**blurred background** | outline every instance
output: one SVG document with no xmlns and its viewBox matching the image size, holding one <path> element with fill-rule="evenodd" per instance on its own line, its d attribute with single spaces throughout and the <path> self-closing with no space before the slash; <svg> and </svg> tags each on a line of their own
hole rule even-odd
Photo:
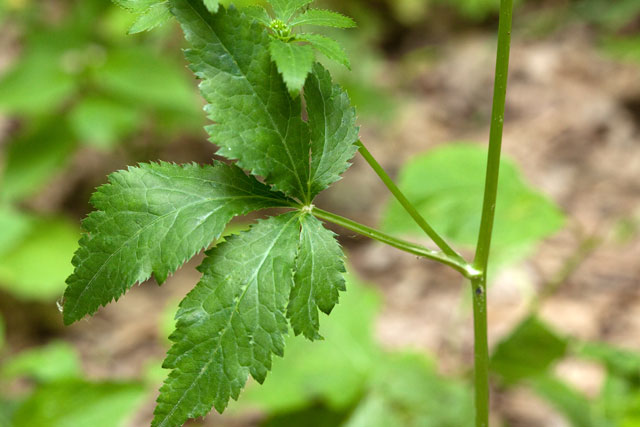
<svg viewBox="0 0 640 427">
<path fill-rule="evenodd" d="M 134 288 L 124 298 L 71 327 L 63 327 L 58 307 L 80 232 L 80 220 L 90 211 L 89 196 L 110 172 L 144 161 L 209 162 L 217 149 L 205 139 L 203 104 L 180 50 L 185 42 L 173 21 L 149 33 L 126 35 L 135 17 L 104 0 L 0 0 L 0 426 L 144 426 L 150 423 L 157 389 L 165 374 L 161 367 L 178 302 L 198 280 L 195 258 L 159 288 L 153 281 Z M 504 151 L 489 298 L 493 426 L 640 426 L 640 2 L 636 0 L 519 0 L 517 4 L 505 128 Z M 213 414 L 188 425 L 220 426 L 429 427 L 471 425 L 473 344 L 469 287 L 456 272 L 336 229 L 350 261 L 348 291 L 332 315 L 321 320 L 324 341 L 312 344 L 293 337 L 262 388 L 252 384 L 223 417 Z M 354 70 L 331 68 L 358 108 L 362 140 L 434 226 L 470 255 L 479 223 L 495 55 L 498 0 L 327 0 L 318 3 L 355 17 L 360 28 L 335 34 L 347 47 Z M 318 206 L 416 241 L 428 243 L 397 206 L 362 159 L 358 158 L 342 180 L 320 198 Z M 229 231 L 245 227 L 254 218 L 240 218 Z"/>
</svg>

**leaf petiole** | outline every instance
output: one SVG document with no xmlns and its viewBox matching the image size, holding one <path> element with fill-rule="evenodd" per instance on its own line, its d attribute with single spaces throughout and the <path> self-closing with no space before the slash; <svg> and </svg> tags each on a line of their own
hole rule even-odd
<svg viewBox="0 0 640 427">
<path fill-rule="evenodd" d="M 463 257 L 448 244 L 429 224 L 422 216 L 397 186 L 359 139 L 356 144 L 362 156 L 376 173 L 385 185 L 405 210 L 413 219 L 416 223 L 449 258 L 454 259 L 461 264 L 467 264 Z"/>
<path fill-rule="evenodd" d="M 481 272 L 477 270 L 464 260 L 460 260 L 442 252 L 429 249 L 421 245 L 409 242 L 389 235 L 385 233 L 336 214 L 313 207 L 312 214 L 317 217 L 335 224 L 347 229 L 401 250 L 418 256 L 434 260 L 451 267 L 462 274 L 466 278 L 472 279 L 480 276 Z"/>
</svg>

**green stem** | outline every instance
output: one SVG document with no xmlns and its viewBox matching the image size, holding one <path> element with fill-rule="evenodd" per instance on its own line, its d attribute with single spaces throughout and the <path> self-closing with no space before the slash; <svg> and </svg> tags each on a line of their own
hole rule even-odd
<svg viewBox="0 0 640 427">
<path fill-rule="evenodd" d="M 473 296 L 474 338 L 474 372 L 475 394 L 476 427 L 487 427 L 489 418 L 489 363 L 488 340 L 487 314 L 486 293 L 486 273 L 483 273 L 481 276 L 471 280 Z"/>
<path fill-rule="evenodd" d="M 473 267 L 482 272 L 482 276 L 471 280 L 474 310 L 474 362 L 476 427 L 487 427 L 489 423 L 489 391 L 488 370 L 489 366 L 487 320 L 487 270 L 495 215 L 505 107 L 509 62 L 513 8 L 513 0 L 501 0 L 498 36 L 498 44 L 494 88 L 493 106 L 490 131 L 488 156 L 481 224 Z"/>
<path fill-rule="evenodd" d="M 428 223 L 406 197 L 367 149 L 361 141 L 357 141 L 356 145 L 359 149 L 360 153 L 376 173 L 385 185 L 405 210 L 422 229 L 445 254 L 452 258 L 454 258 L 460 262 L 466 262 L 461 255 L 456 252 Z"/>
<path fill-rule="evenodd" d="M 311 212 L 317 217 L 335 224 L 352 231 L 381 242 L 406 252 L 422 257 L 428 258 L 450 266 L 461 273 L 468 278 L 476 277 L 480 274 L 467 263 L 452 257 L 442 252 L 432 250 L 420 245 L 405 241 L 394 237 L 387 234 L 333 213 L 314 207 Z"/>
</svg>

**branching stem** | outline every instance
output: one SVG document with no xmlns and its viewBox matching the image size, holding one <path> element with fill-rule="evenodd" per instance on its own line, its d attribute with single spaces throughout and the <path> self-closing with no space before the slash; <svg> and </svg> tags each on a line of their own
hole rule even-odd
<svg viewBox="0 0 640 427">
<path fill-rule="evenodd" d="M 473 265 L 476 269 L 482 272 L 481 276 L 471 280 L 474 310 L 474 364 L 476 427 L 487 427 L 489 423 L 489 384 L 488 375 L 489 365 L 487 319 L 487 270 L 495 215 L 505 107 L 509 63 L 513 6 L 513 0 L 501 0 L 493 103 L 490 132 L 487 167 L 481 223 L 475 258 Z"/>
<path fill-rule="evenodd" d="M 327 211 L 314 207 L 312 213 L 317 217 L 335 224 L 352 231 L 381 242 L 406 252 L 422 257 L 428 258 L 450 266 L 468 278 L 478 277 L 480 273 L 469 264 L 456 258 L 451 257 L 443 252 L 432 250 L 420 245 L 402 240 L 349 219 Z"/>
</svg>

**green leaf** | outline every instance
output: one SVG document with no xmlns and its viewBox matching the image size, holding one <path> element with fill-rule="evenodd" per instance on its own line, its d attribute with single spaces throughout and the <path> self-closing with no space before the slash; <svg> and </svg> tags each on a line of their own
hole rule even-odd
<svg viewBox="0 0 640 427">
<path fill-rule="evenodd" d="M 603 363 L 609 371 L 617 375 L 629 377 L 640 375 L 640 354 L 632 351 L 618 348 L 603 342 L 585 342 L 576 349 L 576 354 L 581 357 L 597 361 Z"/>
<path fill-rule="evenodd" d="M 18 408 L 13 418 L 12 427 L 50 426 L 55 427 L 78 427 L 82 426 L 101 427 L 110 427 L 126 425 L 127 419 L 131 417 L 142 403 L 146 395 L 146 390 L 141 385 L 133 383 L 92 383 L 79 380 L 70 380 L 51 383 L 40 387 Z"/>
<path fill-rule="evenodd" d="M 168 0 L 114 0 L 115 3 L 124 8 L 137 15 L 135 21 L 129 30 L 129 34 L 133 34 L 150 30 L 167 22 L 171 17 Z"/>
<path fill-rule="evenodd" d="M 433 227 L 446 237 L 457 243 L 471 246 L 476 244 L 480 223 L 486 164 L 486 148 L 476 145 L 459 143 L 434 149 L 409 161 L 400 172 L 399 187 L 424 217 L 429 219 Z M 514 163 L 503 157 L 500 165 L 499 194 L 496 208 L 494 233 L 492 243 L 492 260 L 500 262 L 510 261 L 528 251 L 532 246 L 561 228 L 565 217 L 553 202 L 526 184 Z M 422 233 L 397 202 L 391 201 L 381 222 L 384 230 L 397 233 Z"/>
<path fill-rule="evenodd" d="M 186 420 L 207 414 L 213 405 L 220 413 L 225 409 L 230 398 L 237 398 L 250 373 L 261 384 L 271 366 L 272 354 L 283 356 L 284 337 L 288 330 L 288 323 L 285 315 L 287 302 L 293 282 L 293 273 L 299 233 L 298 214 L 290 213 L 259 222 L 248 231 L 231 237 L 210 251 L 199 269 L 203 274 L 202 279 L 181 303 L 177 316 L 177 328 L 170 338 L 174 343 L 162 366 L 172 370 L 161 389 L 152 425 L 158 427 L 182 425 Z"/>
<path fill-rule="evenodd" d="M 7 200 L 20 200 L 34 195 L 46 185 L 50 183 L 53 175 L 59 172 L 67 163 L 71 154 L 75 148 L 75 141 L 66 125 L 56 118 L 55 120 L 48 120 L 28 129 L 9 144 L 6 153 L 4 174 L 0 179 L 0 198 Z"/>
<path fill-rule="evenodd" d="M 167 22 L 172 17 L 168 5 L 168 1 L 160 1 L 149 6 L 148 9 L 141 13 L 129 30 L 129 34 L 135 34 L 141 32 L 150 30 L 159 26 Z"/>
<path fill-rule="evenodd" d="M 4 363 L 0 372 L 4 378 L 28 377 L 42 383 L 47 383 L 59 380 L 80 378 L 82 374 L 79 359 L 74 348 L 68 343 L 61 341 L 55 341 L 44 346 L 21 352 L 16 356 Z"/>
<path fill-rule="evenodd" d="M 271 56 L 278 68 L 278 71 L 282 74 L 283 78 L 292 97 L 297 97 L 304 84 L 308 74 L 311 72 L 315 57 L 312 47 L 308 45 L 300 45 L 294 42 L 289 43 L 278 39 L 272 39 L 270 42 L 270 48 Z"/>
<path fill-rule="evenodd" d="M 202 93 L 210 104 L 207 108 L 210 119 L 216 123 L 207 129 L 211 135 L 211 140 L 221 146 L 219 154 L 231 159 L 237 159 L 240 166 L 262 177 L 276 189 L 306 201 L 309 171 L 309 146 L 308 128 L 301 118 L 301 104 L 299 99 L 291 99 L 269 53 L 269 37 L 264 28 L 234 9 L 221 10 L 215 15 L 211 15 L 195 0 L 172 0 L 173 12 L 181 24 L 186 37 L 193 47 L 185 52 L 195 74 L 203 80 L 200 86 Z"/>
<path fill-rule="evenodd" d="M 92 79 L 98 88 L 130 104 L 135 104 L 139 109 L 141 105 L 156 110 L 179 112 L 196 115 L 200 115 L 200 105 L 197 94 L 189 77 L 180 64 L 166 57 L 162 57 L 147 48 L 137 47 L 128 47 L 111 51 L 103 65 L 95 69 Z"/>
<path fill-rule="evenodd" d="M 26 215 L 19 212 L 9 206 L 4 206 L 0 205 L 0 230 L 4 230 L 0 235 L 0 256 L 16 246 L 22 241 L 29 231 L 32 225 L 31 218 Z"/>
<path fill-rule="evenodd" d="M 32 46 L 28 46 L 26 54 L 0 79 L 0 112 L 14 114 L 39 114 L 52 113 L 67 99 L 71 96 L 76 87 L 76 79 L 69 69 L 65 68 L 65 63 L 62 59 L 65 51 L 55 46 L 46 46 L 43 42 Z M 54 33 L 52 37 L 58 36 Z"/>
<path fill-rule="evenodd" d="M 329 72 L 320 65 L 316 63 L 305 85 L 305 94 L 311 137 L 311 149 L 312 155 L 310 181 L 310 193 L 312 198 L 331 184 L 340 179 L 340 175 L 350 166 L 349 162 L 357 150 L 355 143 L 358 138 L 358 128 L 355 123 L 356 119 L 355 109 L 351 105 L 348 95 L 340 86 L 333 84 Z"/>
<path fill-rule="evenodd" d="M 273 8 L 277 18 L 285 22 L 285 23 L 289 21 L 294 14 L 300 9 L 309 4 L 315 0 L 268 0 Z"/>
<path fill-rule="evenodd" d="M 310 215 L 305 215 L 300 218 L 301 230 L 299 248 L 295 267 L 294 286 L 291 292 L 287 313 L 296 336 L 302 332 L 309 340 L 322 339 L 318 332 L 319 328 L 318 309 L 325 313 L 330 314 L 334 306 L 338 303 L 340 291 L 346 291 L 343 275 L 345 271 L 343 260 L 344 256 L 339 244 L 335 238 L 335 234 L 325 228 L 319 220 Z"/>
<path fill-rule="evenodd" d="M 514 383 L 526 378 L 534 377 L 545 373 L 553 363 L 565 355 L 567 348 L 567 340 L 558 336 L 536 317 L 528 317 L 518 325 L 510 335 L 496 346 L 490 362 L 492 371 L 500 375 L 506 383 Z"/>
<path fill-rule="evenodd" d="M 207 9 L 208 10 L 213 13 L 215 13 L 218 11 L 219 7 L 219 1 L 217 0 L 203 0 L 204 3 Z"/>
<path fill-rule="evenodd" d="M 136 129 L 140 120 L 140 115 L 138 110 L 122 103 L 98 96 L 83 98 L 72 110 L 69 117 L 71 126 L 79 139 L 84 143 L 102 150 L 108 150 L 113 148 Z"/>
<path fill-rule="evenodd" d="M 9 252 L 0 257 L 0 288 L 23 300 L 51 301 L 60 297 L 65 287 L 65 279 L 73 270 L 70 260 L 78 246 L 77 243 L 80 232 L 77 226 L 67 220 L 52 218 L 33 219 L 28 232 L 20 243 Z"/>
<path fill-rule="evenodd" d="M 297 34 L 295 39 L 309 42 L 312 47 L 324 55 L 329 59 L 334 61 L 344 66 L 350 70 L 351 68 L 349 59 L 345 50 L 338 42 L 330 38 L 320 35 L 303 33 L 305 34 Z"/>
<path fill-rule="evenodd" d="M 256 408 L 270 414 L 289 412 L 306 406 L 311 402 L 319 402 L 335 410 L 343 411 L 350 408 L 361 396 L 363 391 L 380 364 L 382 352 L 376 340 L 374 331 L 375 319 L 380 307 L 380 297 L 374 288 L 357 280 L 352 274 L 346 274 L 348 291 L 342 295 L 340 303 L 322 323 L 320 330 L 326 340 L 311 342 L 300 336 L 289 336 L 286 341 L 286 350 L 284 358 L 274 360 L 272 372 L 263 385 L 251 384 L 238 402 L 239 409 Z"/>
<path fill-rule="evenodd" d="M 635 378 L 625 378 L 615 375 L 608 375 L 605 380 L 599 397 L 594 406 L 602 409 L 602 413 L 617 427 L 630 427 L 637 426 L 640 421 L 640 391 L 637 385 L 637 379 L 638 371 L 635 371 Z"/>
<path fill-rule="evenodd" d="M 64 320 L 67 325 L 96 311 L 100 305 L 104 305 L 117 298 L 136 283 L 145 281 L 153 274 L 159 283 L 165 282 L 167 276 L 198 252 L 218 238 L 231 218 L 255 210 L 282 205 L 286 200 L 234 166 L 218 163 L 206 166 L 191 165 L 181 166 L 167 163 L 145 164 L 112 174 L 109 179 L 110 183 L 99 188 L 90 200 L 97 211 L 90 214 L 83 223 L 86 233 L 79 242 L 81 246 L 73 260 L 75 271 L 67 280 L 68 286 L 65 293 Z"/>
<path fill-rule="evenodd" d="M 436 374 L 433 367 L 421 354 L 396 354 L 380 361 L 380 370 L 375 377 L 370 390 L 354 410 L 350 418 L 343 426 L 348 427 L 397 427 L 418 426 L 422 427 L 469 426 L 474 424 L 473 402 L 469 386 L 461 381 L 449 378 L 442 378 Z"/>
<path fill-rule="evenodd" d="M 293 26 L 305 25 L 322 26 L 338 28 L 351 28 L 356 27 L 355 21 L 349 17 L 343 15 L 339 13 L 328 10 L 316 9 L 310 9 L 296 17 L 289 22 L 289 26 L 295 27 Z"/>
<path fill-rule="evenodd" d="M 574 427 L 613 427 L 618 425 L 610 423 L 599 414 L 593 404 L 582 394 L 563 382 L 549 375 L 544 375 L 531 380 L 531 385 L 537 394 L 544 398 L 569 420 Z"/>
<path fill-rule="evenodd" d="M 261 6 L 251 6 L 246 8 L 242 9 L 242 12 L 247 16 L 255 20 L 261 24 L 268 27 L 271 22 L 271 18 L 266 10 Z"/>
</svg>

